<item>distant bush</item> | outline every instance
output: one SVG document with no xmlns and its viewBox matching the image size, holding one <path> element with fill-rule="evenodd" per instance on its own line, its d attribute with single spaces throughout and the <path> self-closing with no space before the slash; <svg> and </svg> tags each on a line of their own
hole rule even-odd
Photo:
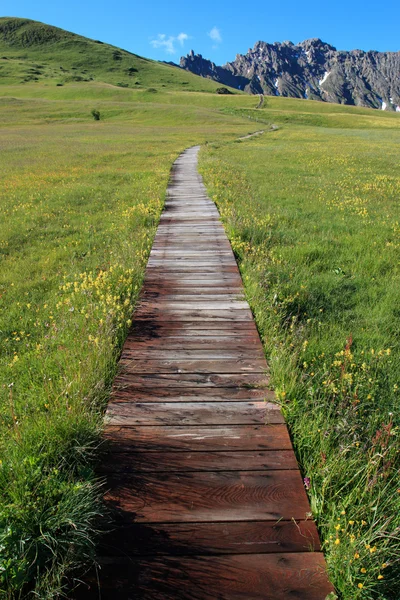
<svg viewBox="0 0 400 600">
<path fill-rule="evenodd" d="M 138 68 L 137 70 L 135 67 L 131 67 L 127 69 L 127 72 L 129 76 L 133 76 L 134 73 L 138 72 Z"/>
<path fill-rule="evenodd" d="M 62 83 L 58 83 L 55 85 L 59 87 L 65 85 Z"/>
<path fill-rule="evenodd" d="M 216 91 L 217 94 L 230 95 L 233 93 L 225 87 L 219 87 L 221 88 L 217 88 Z"/>
<path fill-rule="evenodd" d="M 123 82 L 119 82 L 116 84 L 118 87 L 127 88 L 129 87 L 128 83 Z"/>
<path fill-rule="evenodd" d="M 99 121 L 101 116 L 99 111 L 95 109 L 92 109 L 91 114 L 93 116 L 94 120 Z"/>
<path fill-rule="evenodd" d="M 157 93 L 157 89 L 155 88 L 150 87 L 152 88 L 147 88 L 147 90 L 146 91 L 150 93 Z"/>
</svg>

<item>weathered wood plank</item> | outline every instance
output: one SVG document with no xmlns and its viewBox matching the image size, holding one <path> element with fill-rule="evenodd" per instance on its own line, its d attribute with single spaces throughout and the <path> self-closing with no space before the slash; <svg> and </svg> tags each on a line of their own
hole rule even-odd
<svg viewBox="0 0 400 600">
<path fill-rule="evenodd" d="M 304 521 L 258 521 L 213 523 L 131 524 L 124 522 L 122 516 L 120 525 L 103 540 L 101 551 L 104 556 L 128 556 L 168 555 L 173 556 L 240 554 L 251 554 L 320 551 L 320 545 L 315 524 L 311 519 Z"/>
<path fill-rule="evenodd" d="M 226 322 L 239 321 L 243 322 L 247 321 L 252 322 L 253 318 L 250 309 L 233 309 L 233 308 L 221 310 L 217 309 L 202 309 L 188 308 L 185 310 L 176 310 L 170 309 L 149 311 L 139 306 L 136 312 L 136 321 L 168 321 L 172 320 L 180 322 L 183 321 L 200 321 L 209 320 Z"/>
<path fill-rule="evenodd" d="M 241 350 L 233 345 L 228 349 L 226 342 L 224 350 L 219 350 L 210 344 L 207 348 L 193 349 L 188 349 L 186 344 L 181 342 L 178 348 L 172 349 L 168 348 L 161 342 L 157 348 L 153 344 L 150 348 L 146 345 L 132 344 L 131 346 L 125 345 L 121 358 L 122 361 L 141 360 L 192 360 L 208 360 L 212 361 L 217 360 L 231 360 L 258 359 L 263 361 L 262 366 L 264 370 L 265 366 L 265 358 L 261 348 L 256 345 L 242 348 Z"/>
<path fill-rule="evenodd" d="M 298 470 L 272 471 L 238 471 L 163 473 L 142 472 L 137 474 L 126 474 L 123 479 L 117 475 L 109 475 L 107 482 L 110 489 L 105 495 L 105 500 L 136 522 L 199 522 L 263 520 L 304 520 L 309 512 L 309 505 L 302 481 Z"/>
<path fill-rule="evenodd" d="M 133 598 L 143 600 L 287 600 L 292 597 L 301 600 L 324 600 L 333 589 L 326 579 L 324 559 L 321 553 L 276 553 L 274 554 L 251 554 L 222 556 L 168 557 L 151 557 L 139 559 L 112 559 L 108 562 L 104 559 L 100 573 L 101 579 L 102 600 L 129 600 Z M 92 593 L 97 594 L 97 574 L 93 574 Z M 85 598 L 89 598 L 90 590 L 85 590 Z"/>
<path fill-rule="evenodd" d="M 210 360 L 184 358 L 178 359 L 164 359 L 160 358 L 148 359 L 144 359 L 130 358 L 125 355 L 121 357 L 120 364 L 122 369 L 129 369 L 132 375 L 136 372 L 143 374 L 148 373 L 152 374 L 155 372 L 159 374 L 172 373 L 182 374 L 189 373 L 203 374 L 246 373 L 263 373 L 266 367 L 264 358 L 250 357 L 245 359 L 241 358 L 235 358 L 219 359 L 211 357 Z"/>
<path fill-rule="evenodd" d="M 248 311 L 248 302 L 234 299 L 229 301 L 204 299 L 204 300 L 191 301 L 189 306 L 187 302 L 183 302 L 178 299 L 172 302 L 163 298 L 161 302 L 146 300 L 142 300 L 137 308 L 143 308 L 150 312 L 159 312 L 170 309 L 175 312 L 175 311 L 208 310 L 222 310 L 226 311 L 237 310 L 244 310 Z"/>
<path fill-rule="evenodd" d="M 228 323 L 205 320 L 200 322 L 196 321 L 184 321 L 180 323 L 171 321 L 162 323 L 152 324 L 145 321 L 138 321 L 135 319 L 129 336 L 135 335 L 139 331 L 144 333 L 146 330 L 156 334 L 164 335 L 168 332 L 179 332 L 179 335 L 215 335 L 215 331 L 220 335 L 232 336 L 242 335 L 244 332 L 249 335 L 259 336 L 253 322 L 241 322 L 239 321 Z"/>
<path fill-rule="evenodd" d="M 272 470 L 292 470 L 297 469 L 297 463 L 293 451 L 287 450 L 248 451 L 238 450 L 234 451 L 223 451 L 211 452 L 197 451 L 179 452 L 161 451 L 137 452 L 133 451 L 110 454 L 98 469 L 101 474 L 112 473 L 138 473 L 144 471 L 162 472 L 229 471 L 239 471 L 245 465 L 247 471 Z"/>
<path fill-rule="evenodd" d="M 196 386 L 198 388 L 206 387 L 213 388 L 223 388 L 230 387 L 235 388 L 268 387 L 269 380 L 267 376 L 260 374 L 240 374 L 236 373 L 226 374 L 221 374 L 217 373 L 213 374 L 186 373 L 182 374 L 133 373 L 128 371 L 124 371 L 115 378 L 115 388 L 126 391 L 130 388 L 134 389 L 145 388 L 164 388 L 168 386 L 176 388 L 183 388 Z"/>
<path fill-rule="evenodd" d="M 150 403 L 130 401 L 123 403 L 110 403 L 106 415 L 106 422 L 115 425 L 231 425 L 238 424 L 242 425 L 261 424 L 283 424 L 284 420 L 278 405 L 268 402 L 198 402 L 194 405 L 190 402 L 175 403 L 171 404 L 166 402 Z"/>
<path fill-rule="evenodd" d="M 184 361 L 184 366 L 187 365 L 187 361 L 206 361 L 210 362 L 217 361 L 224 361 L 232 363 L 239 361 L 243 365 L 249 361 L 254 368 L 256 361 L 260 361 L 261 373 L 265 367 L 265 359 L 259 348 L 254 347 L 252 351 L 250 347 L 248 352 L 235 349 L 229 349 L 220 350 L 208 348 L 204 349 L 187 349 L 183 343 L 180 348 L 170 349 L 164 348 L 160 345 L 158 350 L 153 348 L 149 349 L 137 347 L 125 347 L 120 360 L 121 364 L 125 367 L 130 363 L 133 369 L 136 363 L 132 363 L 132 361 L 160 361 L 166 365 L 170 366 L 171 361 L 174 362 Z"/>
<path fill-rule="evenodd" d="M 275 401 L 275 396 L 274 392 L 265 388 L 256 389 L 235 387 L 231 388 L 185 387 L 175 387 L 171 386 L 161 387 L 143 387 L 135 388 L 131 386 L 128 390 L 114 388 L 111 398 L 112 403 L 131 401 L 146 402 L 146 403 L 163 401 L 174 402 L 189 402 L 193 404 L 199 402 L 221 402 L 228 401 L 232 402 L 253 401 Z"/>
<path fill-rule="evenodd" d="M 149 291 L 145 290 L 140 297 L 140 302 L 153 302 L 160 301 L 167 303 L 187 303 L 218 302 L 233 303 L 246 301 L 243 293 L 233 293 L 229 292 L 223 293 L 213 293 L 212 289 L 205 298 L 203 295 L 198 297 L 193 294 L 188 294 L 183 291 L 182 293 L 174 293 Z"/>
<path fill-rule="evenodd" d="M 215 427 L 211 426 L 160 426 L 138 427 L 131 426 L 127 427 L 108 425 L 105 430 L 105 438 L 113 442 L 110 446 L 110 451 L 117 452 L 134 450 L 139 451 L 153 451 L 157 450 L 170 451 L 211 451 L 240 450 L 244 451 L 255 450 L 291 450 L 292 446 L 286 427 L 282 425 L 270 425 L 266 426 L 254 425 L 236 425 Z"/>
<path fill-rule="evenodd" d="M 234 341 L 230 338 L 230 342 L 223 336 L 198 336 L 169 336 L 165 338 L 156 338 L 152 340 L 142 340 L 138 338 L 133 339 L 129 338 L 125 344 L 124 348 L 124 352 L 132 350 L 134 353 L 155 351 L 155 355 L 160 349 L 167 357 L 172 350 L 183 350 L 187 352 L 195 350 L 209 351 L 230 351 L 233 345 L 238 353 L 245 353 L 249 356 L 257 355 L 262 356 L 263 349 L 258 340 L 251 337 L 245 338 L 242 336 L 237 336 Z"/>
</svg>

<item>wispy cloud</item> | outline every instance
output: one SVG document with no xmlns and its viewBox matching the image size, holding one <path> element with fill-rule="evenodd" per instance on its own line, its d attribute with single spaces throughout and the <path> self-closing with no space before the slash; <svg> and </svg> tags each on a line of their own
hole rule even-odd
<svg viewBox="0 0 400 600">
<path fill-rule="evenodd" d="M 222 42 L 222 38 L 220 30 L 215 26 L 214 26 L 208 34 L 209 37 L 217 44 L 221 43 Z"/>
<path fill-rule="evenodd" d="M 184 42 L 189 39 L 189 36 L 185 33 L 180 33 L 177 37 L 178 42 L 183 46 Z"/>
<path fill-rule="evenodd" d="M 157 38 L 150 41 L 151 45 L 155 48 L 161 48 L 165 50 L 169 54 L 176 54 L 176 43 L 183 47 L 185 41 L 189 39 L 189 35 L 183 32 L 176 36 L 168 36 L 165 34 L 158 34 Z"/>
</svg>

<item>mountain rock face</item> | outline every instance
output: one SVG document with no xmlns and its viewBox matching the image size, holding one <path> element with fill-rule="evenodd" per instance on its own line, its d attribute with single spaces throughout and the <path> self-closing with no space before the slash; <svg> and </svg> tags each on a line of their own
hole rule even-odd
<svg viewBox="0 0 400 600">
<path fill-rule="evenodd" d="M 270 44 L 260 41 L 244 55 L 237 55 L 235 60 L 220 67 L 192 51 L 179 62 L 181 67 L 194 73 L 232 87 L 252 93 L 310 99 L 382 109 L 400 111 L 400 52 L 352 51 L 341 51 L 315 37 L 297 45 L 287 42 Z"/>
</svg>

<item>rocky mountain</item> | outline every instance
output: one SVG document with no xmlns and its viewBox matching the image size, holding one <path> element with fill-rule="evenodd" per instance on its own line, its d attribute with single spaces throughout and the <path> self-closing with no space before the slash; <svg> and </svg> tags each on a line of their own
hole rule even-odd
<svg viewBox="0 0 400 600">
<path fill-rule="evenodd" d="M 192 51 L 185 57 L 181 57 L 180 66 L 196 74 L 216 81 L 221 84 L 252 93 L 311 99 L 323 101 L 369 107 L 400 112 L 400 52 L 383 52 L 354 50 L 350 51 L 341 51 L 315 37 L 295 45 L 291 41 L 270 44 L 260 41 L 244 55 L 237 55 L 235 60 L 223 66 L 218 66 Z"/>
</svg>

